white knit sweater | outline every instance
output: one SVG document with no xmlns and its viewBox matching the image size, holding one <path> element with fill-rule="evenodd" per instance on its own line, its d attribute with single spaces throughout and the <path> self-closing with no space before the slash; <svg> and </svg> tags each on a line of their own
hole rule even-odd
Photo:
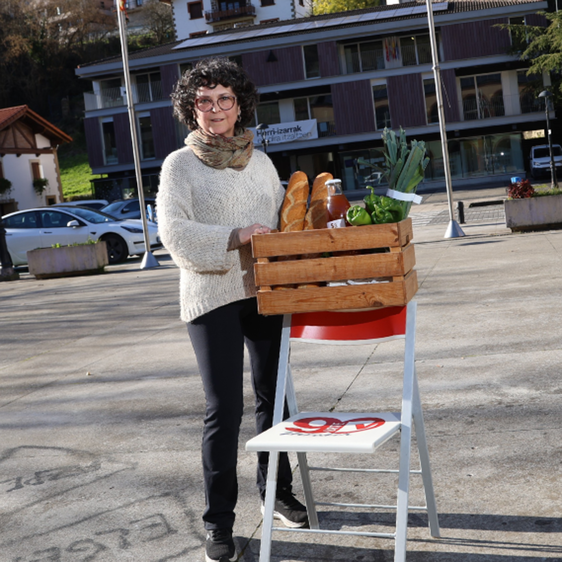
<svg viewBox="0 0 562 562">
<path fill-rule="evenodd" d="M 230 234 L 234 228 L 241 228 L 258 223 L 277 229 L 284 191 L 275 168 L 269 158 L 261 151 L 254 151 L 248 164 L 241 172 L 230 168 L 219 170 L 204 165 L 187 146 L 172 153 L 163 162 L 157 199 L 158 225 L 162 241 L 180 270 L 180 299 L 182 320 L 188 322 L 218 307 L 256 295 L 251 248 L 249 244 L 234 250 L 227 251 Z"/>
</svg>

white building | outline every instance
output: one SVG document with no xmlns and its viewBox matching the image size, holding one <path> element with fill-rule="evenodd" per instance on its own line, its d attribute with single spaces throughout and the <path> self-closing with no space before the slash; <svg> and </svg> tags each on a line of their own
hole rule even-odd
<svg viewBox="0 0 562 562">
<path fill-rule="evenodd" d="M 0 216 L 18 210 L 62 202 L 63 198 L 57 152 L 58 146 L 64 142 L 71 142 L 72 138 L 24 105 L 8 108 L 0 109 L 0 177 L 11 181 L 11 189 L 0 194 Z M 34 180 L 47 180 L 47 185 L 42 193 L 38 193 L 34 185 Z"/>
<path fill-rule="evenodd" d="M 172 5 L 174 20 L 176 39 L 181 40 L 231 28 L 237 28 L 266 23 L 271 23 L 305 17 L 310 13 L 309 0 L 159 0 Z"/>
</svg>

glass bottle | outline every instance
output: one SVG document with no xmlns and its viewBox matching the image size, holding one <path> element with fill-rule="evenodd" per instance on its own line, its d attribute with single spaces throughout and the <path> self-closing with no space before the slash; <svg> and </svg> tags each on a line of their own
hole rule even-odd
<svg viewBox="0 0 562 562">
<path fill-rule="evenodd" d="M 351 205 L 342 191 L 340 179 L 327 180 L 326 184 L 328 191 L 327 207 L 328 221 L 328 227 L 331 228 L 343 226 L 350 226 L 346 219 L 346 214 Z M 342 218 L 344 222 L 341 222 Z"/>
</svg>

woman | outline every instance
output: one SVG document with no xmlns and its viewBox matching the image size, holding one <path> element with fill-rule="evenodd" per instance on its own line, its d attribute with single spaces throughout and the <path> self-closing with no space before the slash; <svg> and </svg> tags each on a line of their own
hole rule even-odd
<svg viewBox="0 0 562 562">
<path fill-rule="evenodd" d="M 243 411 L 243 366 L 244 344 L 249 352 L 255 401 L 256 428 L 258 433 L 271 428 L 282 320 L 280 316 L 260 316 L 257 311 L 250 242 L 252 234 L 269 232 L 277 226 L 284 192 L 274 166 L 264 153 L 253 150 L 253 133 L 243 128 L 252 119 L 258 98 L 256 88 L 241 68 L 229 60 L 216 58 L 202 61 L 181 77 L 172 94 L 175 116 L 192 130 L 186 140 L 187 146 L 169 155 L 163 164 L 157 201 L 159 229 L 163 243 L 180 269 L 181 318 L 186 322 L 203 382 L 206 399 L 202 452 L 206 503 L 203 519 L 207 531 L 206 562 L 236 560 L 232 535 L 237 497 L 237 479 L 236 470 L 239 428 Z M 302 527 L 308 524 L 305 507 L 292 495 L 290 466 L 286 455 L 281 456 L 279 469 L 276 514 L 287 526 Z M 262 452 L 258 456 L 257 485 L 264 501 L 268 454 Z"/>
</svg>

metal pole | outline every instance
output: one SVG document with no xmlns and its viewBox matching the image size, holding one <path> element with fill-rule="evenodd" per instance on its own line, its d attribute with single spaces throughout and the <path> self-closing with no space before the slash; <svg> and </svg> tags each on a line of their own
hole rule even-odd
<svg viewBox="0 0 562 562">
<path fill-rule="evenodd" d="M 140 207 L 145 246 L 145 253 L 140 268 L 143 269 L 159 266 L 159 263 L 150 251 L 150 242 L 147 225 L 145 201 L 144 196 L 140 163 L 140 158 L 136 125 L 136 121 L 130 76 L 129 69 L 127 39 L 126 37 L 125 4 L 125 0 L 120 0 L 117 11 L 122 55 L 124 76 L 128 111 L 133 152 L 135 171 Z"/>
<path fill-rule="evenodd" d="M 551 178 L 551 188 L 553 189 L 558 187 L 556 172 L 556 165 L 555 167 L 553 148 L 551 134 L 549 116 L 549 103 L 550 97 L 545 97 L 545 107 L 547 130 L 547 134 L 549 149 L 550 160 Z"/>
<path fill-rule="evenodd" d="M 458 223 L 454 220 L 453 198 L 447 138 L 445 123 L 441 82 L 440 69 L 432 4 L 432 0 L 426 0 L 428 16 L 428 23 L 432 55 L 433 69 L 437 103 L 439 127 L 441 140 L 443 161 L 448 204 L 450 221 L 444 237 L 446 238 L 461 237 L 465 235 Z"/>
</svg>

